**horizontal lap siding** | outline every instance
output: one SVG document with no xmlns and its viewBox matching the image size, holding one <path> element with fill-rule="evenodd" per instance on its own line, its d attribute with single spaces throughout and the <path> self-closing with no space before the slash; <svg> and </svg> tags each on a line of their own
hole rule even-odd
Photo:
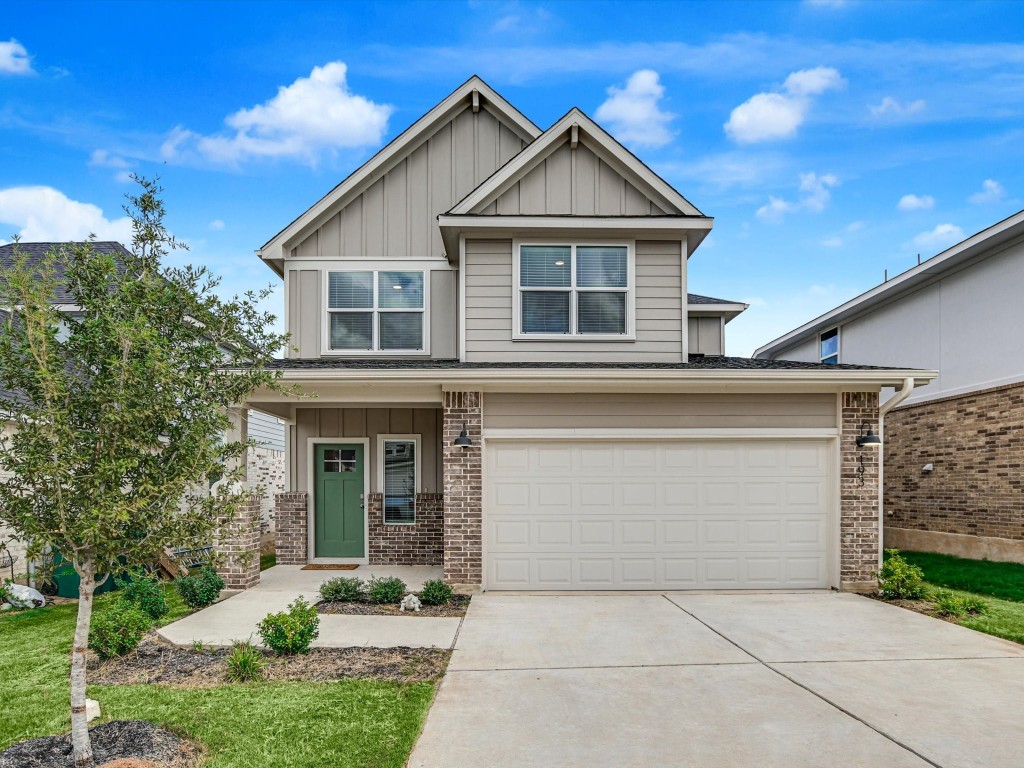
<svg viewBox="0 0 1024 768">
<path fill-rule="evenodd" d="M 636 245 L 636 342 L 595 342 L 579 341 L 533 342 L 512 340 L 512 240 L 473 240 L 467 242 L 465 260 L 466 360 L 480 362 L 505 361 L 536 361 L 681 362 L 682 284 L 682 261 L 680 243 L 639 241 Z"/>
<path fill-rule="evenodd" d="M 835 428 L 837 424 L 836 399 L 834 394 L 606 394 L 586 393 L 556 394 L 488 393 L 485 398 L 483 419 L 485 429 L 524 429 L 535 428 L 558 429 L 601 428 L 607 429 L 704 428 Z"/>
</svg>

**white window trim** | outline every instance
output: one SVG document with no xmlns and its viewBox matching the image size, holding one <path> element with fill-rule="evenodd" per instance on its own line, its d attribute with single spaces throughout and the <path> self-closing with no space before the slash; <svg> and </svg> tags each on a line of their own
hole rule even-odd
<svg viewBox="0 0 1024 768">
<path fill-rule="evenodd" d="M 417 524 L 418 511 L 415 504 L 415 498 L 421 491 L 421 468 L 422 462 L 420 450 L 421 442 L 421 434 L 378 434 L 377 439 L 377 480 L 381 495 L 381 522 L 386 525 L 396 525 L 413 526 Z M 414 443 L 414 517 L 412 522 L 387 522 L 386 515 L 385 458 L 385 441 L 405 441 Z"/>
<path fill-rule="evenodd" d="M 513 322 L 512 339 L 518 341 L 605 342 L 631 342 L 636 340 L 635 321 L 636 290 L 635 259 L 635 241 L 597 240 L 526 240 L 514 239 L 513 244 L 512 262 L 513 296 L 512 318 Z M 578 292 L 602 292 L 623 290 L 612 288 L 576 288 L 576 246 L 614 246 L 625 247 L 627 251 L 627 272 L 625 334 L 583 334 L 575 333 L 577 322 L 577 303 L 571 295 Z M 571 248 L 572 265 L 570 286 L 557 288 L 523 288 L 520 284 L 521 261 L 520 254 L 522 246 L 567 246 Z M 570 333 L 564 334 L 522 333 L 522 294 L 523 290 L 536 291 L 570 292 Z"/>
<path fill-rule="evenodd" d="M 347 269 L 324 269 L 322 294 L 321 349 L 321 356 L 338 356 L 360 358 L 367 357 L 430 356 L 430 270 L 422 268 L 409 268 L 399 265 L 392 267 L 357 268 Z M 422 312 L 422 330 L 423 348 L 410 350 L 350 349 L 331 349 L 330 344 L 330 317 L 332 313 L 346 313 L 370 312 L 373 316 L 373 324 L 372 331 L 375 344 L 379 344 L 379 314 L 383 312 Z M 373 273 L 374 304 L 373 308 L 331 309 L 329 305 L 329 296 L 330 274 L 346 272 L 369 272 Z M 382 272 L 419 272 L 423 277 L 423 310 L 413 308 L 379 308 L 379 292 L 378 275 Z"/>
<path fill-rule="evenodd" d="M 842 341 L 842 335 L 840 326 L 835 326 L 819 332 L 817 339 L 819 359 L 819 363 L 825 363 L 825 360 L 831 357 L 836 357 L 836 364 L 841 363 Z M 822 337 L 834 330 L 836 333 L 836 352 L 832 355 L 824 356 L 821 354 L 822 350 Z"/>
</svg>

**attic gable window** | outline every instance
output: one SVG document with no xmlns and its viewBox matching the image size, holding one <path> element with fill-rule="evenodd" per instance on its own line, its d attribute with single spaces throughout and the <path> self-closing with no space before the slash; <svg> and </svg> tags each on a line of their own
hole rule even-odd
<svg viewBox="0 0 1024 768">
<path fill-rule="evenodd" d="M 820 334 L 819 341 L 819 357 L 821 363 L 834 365 L 839 363 L 839 330 L 838 327 L 829 330 Z"/>
<path fill-rule="evenodd" d="M 421 353 L 426 350 L 424 326 L 425 322 L 425 280 L 423 271 L 391 271 L 365 270 L 361 271 L 331 271 L 327 273 L 327 348 L 331 352 L 397 354 Z"/>
<path fill-rule="evenodd" d="M 632 247 L 627 244 L 524 244 L 518 244 L 516 268 L 517 300 L 516 338 L 543 340 L 573 339 L 626 340 L 631 339 L 634 289 Z"/>
</svg>

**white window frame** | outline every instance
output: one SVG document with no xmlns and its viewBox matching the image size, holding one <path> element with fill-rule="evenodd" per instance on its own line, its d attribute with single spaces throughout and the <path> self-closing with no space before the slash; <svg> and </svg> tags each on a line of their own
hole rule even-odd
<svg viewBox="0 0 1024 768">
<path fill-rule="evenodd" d="M 416 497 L 421 491 L 421 471 L 422 461 L 420 449 L 421 445 L 421 434 L 378 434 L 377 439 L 377 480 L 381 495 L 381 522 L 386 525 L 401 525 L 412 526 L 417 524 L 418 512 L 416 506 Z M 385 441 L 402 441 L 414 443 L 414 504 L 413 508 L 414 516 L 412 522 L 387 522 L 386 517 L 386 502 L 387 498 L 385 482 Z"/>
<path fill-rule="evenodd" d="M 374 267 L 324 270 L 322 295 L 323 299 L 323 313 L 321 329 L 321 354 L 325 356 L 367 357 L 430 356 L 430 335 L 429 306 L 430 288 L 429 279 L 430 269 L 410 268 L 399 265 L 394 267 Z M 334 349 L 330 345 L 330 318 L 333 313 L 367 313 L 372 313 L 372 333 L 375 346 L 379 346 L 380 341 L 379 324 L 380 314 L 390 312 L 421 312 L 423 349 Z M 329 307 L 330 274 L 367 271 L 373 274 L 373 308 L 351 308 L 341 309 Z M 380 272 L 397 272 L 420 273 L 423 279 L 423 309 L 406 307 L 386 308 L 379 308 L 379 276 Z"/>
<path fill-rule="evenodd" d="M 636 340 L 635 327 L 636 281 L 635 241 L 605 240 L 582 240 L 537 239 L 523 240 L 515 239 L 513 243 L 513 312 L 512 339 L 519 341 L 605 342 L 630 342 Z M 604 287 L 580 287 L 576 285 L 577 274 L 576 246 L 594 246 L 625 247 L 627 254 L 627 285 L 625 289 Z M 572 264 L 570 285 L 565 287 L 524 287 L 520 286 L 521 272 L 521 250 L 522 246 L 570 246 Z M 625 334 L 582 334 L 577 332 L 577 303 L 575 294 L 582 292 L 622 292 L 626 293 L 625 310 Z M 570 296 L 570 325 L 568 334 L 522 333 L 522 294 L 524 292 L 568 292 Z"/>
<path fill-rule="evenodd" d="M 824 364 L 827 359 L 835 357 L 835 364 L 839 364 L 841 359 L 842 335 L 840 325 L 820 331 L 817 338 L 818 348 L 819 362 Z M 833 329 L 836 333 L 836 351 L 833 355 L 822 356 L 822 340 L 825 335 L 833 331 Z"/>
</svg>

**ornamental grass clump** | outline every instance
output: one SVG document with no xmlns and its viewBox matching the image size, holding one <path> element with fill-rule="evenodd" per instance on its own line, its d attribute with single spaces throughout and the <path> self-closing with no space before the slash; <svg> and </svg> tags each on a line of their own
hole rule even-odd
<svg viewBox="0 0 1024 768">
<path fill-rule="evenodd" d="M 262 652 L 249 641 L 238 641 L 233 644 L 226 660 L 227 666 L 227 677 L 234 682 L 249 682 L 263 679 L 266 664 L 266 660 Z"/>
</svg>

